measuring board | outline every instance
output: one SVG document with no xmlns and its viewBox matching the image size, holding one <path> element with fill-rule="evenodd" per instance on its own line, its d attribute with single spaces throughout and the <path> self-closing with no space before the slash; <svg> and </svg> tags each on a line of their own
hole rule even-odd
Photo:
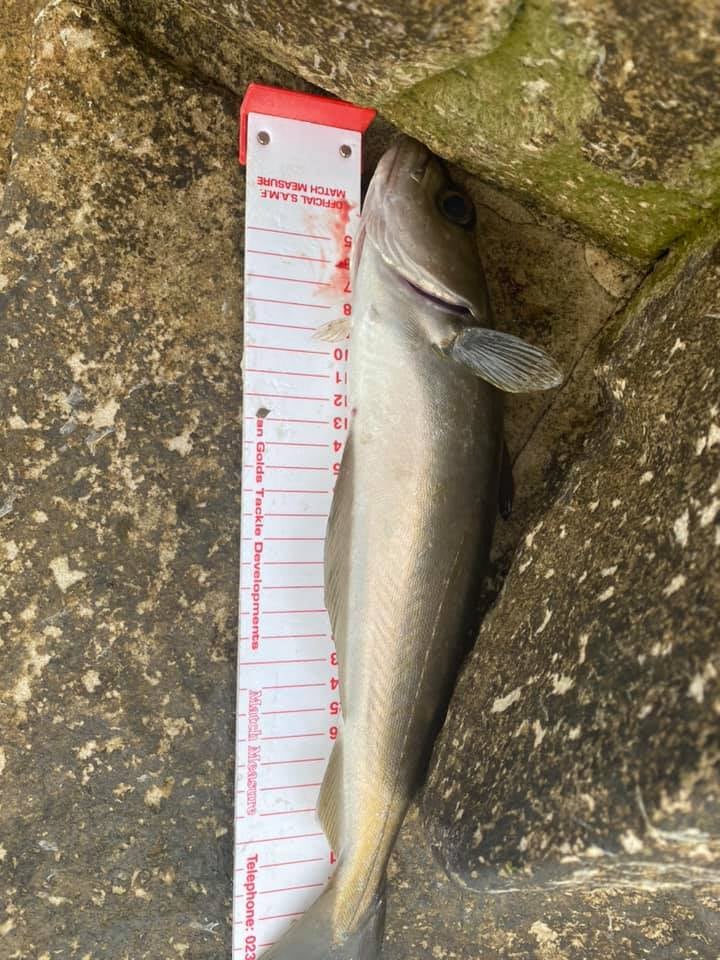
<svg viewBox="0 0 720 960">
<path fill-rule="evenodd" d="M 350 261 L 354 233 L 359 220 L 361 139 L 375 112 L 334 100 L 251 84 L 241 108 L 240 159 L 247 167 L 245 253 L 242 522 L 237 704 L 233 956 L 253 960 L 274 943 L 323 891 L 335 863 L 315 811 L 322 776 L 341 722 L 336 657 L 324 600 L 323 551 L 327 519 L 348 426 L 347 379 L 349 340 L 329 344 L 312 336 L 319 327 L 351 312 Z"/>
</svg>

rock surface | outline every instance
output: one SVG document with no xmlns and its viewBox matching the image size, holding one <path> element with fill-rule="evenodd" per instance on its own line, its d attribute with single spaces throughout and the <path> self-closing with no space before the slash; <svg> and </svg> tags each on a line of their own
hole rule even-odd
<svg viewBox="0 0 720 960">
<path fill-rule="evenodd" d="M 104 4 L 180 65 L 138 50 L 87 5 L 60 0 L 40 14 L 31 69 L 0 213 L 0 643 L 4 668 L 0 686 L 0 955 L 19 960 L 64 957 L 157 960 L 227 956 L 230 938 L 233 721 L 239 523 L 243 177 L 235 159 L 236 97 L 206 82 L 209 76 L 241 92 L 250 80 L 299 87 L 308 85 L 243 48 L 229 26 L 253 7 L 162 3 Z M 716 958 L 720 947 L 717 782 L 717 621 L 718 408 L 718 260 L 714 236 L 679 245 L 635 294 L 648 267 L 615 257 L 562 221 L 458 171 L 478 205 L 478 238 L 500 325 L 555 352 L 569 376 L 555 395 L 510 402 L 507 429 L 518 486 L 513 519 L 499 527 L 486 602 L 510 575 L 458 687 L 423 802 L 406 824 L 391 867 L 385 958 L 624 960 L 629 956 Z M 405 35 L 421 54 L 406 77 L 408 108 L 387 106 L 399 123 L 417 123 L 426 84 L 449 84 L 512 50 L 539 4 L 487 3 L 489 41 L 453 72 L 452 30 Z M 602 39 L 599 7 L 565 2 L 559 24 L 606 47 L 607 70 L 645 41 L 637 32 L 624 42 L 619 0 L 612 40 Z M 341 80 L 326 77 L 334 52 L 312 72 L 288 28 L 279 56 L 324 86 L 367 82 L 360 50 Z M 651 251 L 656 242 L 640 220 L 618 229 L 611 195 L 604 230 L 618 248 Z M 623 161 L 614 132 L 594 128 L 613 148 L 598 169 L 614 182 Z M 371 165 L 394 131 L 381 121 L 367 140 Z M 695 161 L 677 144 L 658 176 Z M 393 98 L 405 80 L 377 56 L 378 85 L 391 75 Z M 627 135 L 650 136 L 658 124 L 636 126 L 625 113 Z M 628 70 L 626 106 L 645 103 Z M 701 207 L 693 201 L 671 230 L 683 230 Z M 559 34 L 549 27 L 532 38 L 538 50 Z M 428 835 L 455 879 L 449 879 L 433 859 Z M 678 101 L 687 106 L 699 93 L 679 84 Z M 562 74 L 556 102 L 577 106 L 565 88 Z M 302 3 L 287 9 L 287 23 L 300 23 Z M 622 181 L 631 192 L 646 189 L 626 171 Z M 400 7 L 390 6 L 381 23 L 397 24 Z"/>
<path fill-rule="evenodd" d="M 642 958 L 670 960 L 716 960 L 720 938 L 720 925 L 718 921 L 718 876 L 708 876 L 694 884 L 683 883 L 665 873 L 654 878 L 616 878 L 612 884 L 595 883 L 590 873 L 585 885 L 559 886 L 547 891 L 530 886 L 514 887 L 481 896 L 451 881 L 428 850 L 424 825 L 416 812 L 407 820 L 391 863 L 387 927 L 382 960 L 600 960 L 624 960 Z"/>
<path fill-rule="evenodd" d="M 0 392 L 0 640 L 3 668 L 0 684 L 0 955 L 7 957 L 214 958 L 227 954 L 227 919 L 231 894 L 233 723 L 240 459 L 241 257 L 242 181 L 235 162 L 235 100 L 189 81 L 133 49 L 81 8 L 63 2 L 41 16 L 24 115 L 15 135 L 13 161 L 0 215 Z"/>
<path fill-rule="evenodd" d="M 0 61 L 3 67 L 3 76 L 0 85 L 0 196 L 10 160 L 10 145 L 17 116 L 20 110 L 26 81 L 31 44 L 31 25 L 33 13 L 38 4 L 27 0 L 5 0 L 0 12 Z"/>
<path fill-rule="evenodd" d="M 641 6 L 621 0 L 528 0 L 504 43 L 487 57 L 475 59 L 421 84 L 384 108 L 389 118 L 462 165 L 578 223 L 620 252 L 643 258 L 655 256 L 708 211 L 720 205 L 720 113 L 716 80 L 720 58 L 720 29 L 715 2 L 649 0 Z"/>
<path fill-rule="evenodd" d="M 571 469 L 554 503 L 525 535 L 497 604 L 483 623 L 476 646 L 457 689 L 435 756 L 424 802 L 433 841 L 450 871 L 466 886 L 484 891 L 542 889 L 662 883 L 680 888 L 720 883 L 720 781 L 717 763 L 720 744 L 720 653 L 717 635 L 720 582 L 717 575 L 720 540 L 720 392 L 718 388 L 720 305 L 720 245 L 716 235 L 678 248 L 629 307 L 620 338 L 601 370 L 610 410 L 587 443 L 586 452 Z"/>
<path fill-rule="evenodd" d="M 242 93 L 248 47 L 293 70 L 311 82 L 338 95 L 377 106 L 399 128 L 428 143 L 443 156 L 575 222 L 620 253 L 650 259 L 720 202 L 720 100 L 716 90 L 720 63 L 720 24 L 716 0 L 647 0 L 640 6 L 627 0 L 528 0 L 523 4 L 501 0 L 437 5 L 421 0 L 378 7 L 363 3 L 322 5 L 308 0 L 280 6 L 249 0 L 240 5 L 211 0 L 200 4 L 186 0 L 96 0 L 97 4 L 140 38 Z"/>
<path fill-rule="evenodd" d="M 298 0 L 280 5 L 249 0 L 240 5 L 218 2 L 197 3 L 186 0 L 130 0 L 100 0 L 96 5 L 135 35 L 185 63 L 220 80 L 224 84 L 243 93 L 246 80 L 246 49 L 262 50 L 264 55 L 323 88 L 344 94 L 358 101 L 388 99 L 414 84 L 472 57 L 486 54 L 504 40 L 522 0 L 448 0 L 394 0 L 380 5 L 364 0 L 347 3 L 337 0 L 321 4 Z"/>
</svg>

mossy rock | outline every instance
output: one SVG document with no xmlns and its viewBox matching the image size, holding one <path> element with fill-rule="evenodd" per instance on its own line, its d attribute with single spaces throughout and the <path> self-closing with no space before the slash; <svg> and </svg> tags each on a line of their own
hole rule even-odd
<svg viewBox="0 0 720 960">
<path fill-rule="evenodd" d="M 331 93 L 374 106 L 401 129 L 423 140 L 441 155 L 547 211 L 561 215 L 620 254 L 649 261 L 720 203 L 720 98 L 716 95 L 720 48 L 715 0 L 646 0 L 640 5 L 621 0 L 605 3 L 595 0 L 493 0 L 444 4 L 441 15 L 428 2 L 388 3 L 381 10 L 366 2 L 331 6 L 314 1 L 280 5 L 252 0 L 239 5 L 213 1 L 200 6 L 187 0 L 94 0 L 97 5 L 136 36 L 166 52 L 190 71 L 210 76 L 243 95 L 247 78 L 248 49 L 254 50 Z"/>
</svg>

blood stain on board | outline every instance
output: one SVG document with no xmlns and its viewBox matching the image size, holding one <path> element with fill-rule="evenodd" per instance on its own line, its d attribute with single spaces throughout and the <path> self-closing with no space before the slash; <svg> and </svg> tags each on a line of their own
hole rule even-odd
<svg viewBox="0 0 720 960">
<path fill-rule="evenodd" d="M 336 212 L 330 225 L 330 232 L 333 242 L 332 258 L 334 262 L 334 269 L 330 281 L 330 287 L 325 288 L 325 292 L 332 297 L 346 297 L 349 303 L 351 292 L 351 274 L 350 270 L 352 253 L 352 240 L 349 230 L 351 213 L 358 206 L 343 198 L 341 207 Z"/>
<path fill-rule="evenodd" d="M 352 292 L 351 281 L 351 269 L 353 246 L 356 241 L 352 235 L 351 220 L 354 211 L 359 210 L 359 205 L 343 197 L 333 201 L 333 208 L 318 223 L 318 216 L 313 213 L 306 220 L 308 233 L 323 234 L 325 241 L 322 254 L 329 262 L 324 268 L 329 272 L 323 273 L 322 286 L 313 291 L 313 297 L 330 303 L 343 311 L 351 309 L 350 305 Z"/>
</svg>

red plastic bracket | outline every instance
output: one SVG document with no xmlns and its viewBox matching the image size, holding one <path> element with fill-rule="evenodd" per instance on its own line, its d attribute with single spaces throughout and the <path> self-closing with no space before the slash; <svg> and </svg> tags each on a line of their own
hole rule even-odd
<svg viewBox="0 0 720 960">
<path fill-rule="evenodd" d="M 349 102 L 317 95 L 299 92 L 252 83 L 248 87 L 240 108 L 239 161 L 243 166 L 246 162 L 247 152 L 247 129 L 249 112 L 303 121 L 363 133 L 375 117 L 376 111 L 371 108 L 360 107 Z"/>
</svg>

